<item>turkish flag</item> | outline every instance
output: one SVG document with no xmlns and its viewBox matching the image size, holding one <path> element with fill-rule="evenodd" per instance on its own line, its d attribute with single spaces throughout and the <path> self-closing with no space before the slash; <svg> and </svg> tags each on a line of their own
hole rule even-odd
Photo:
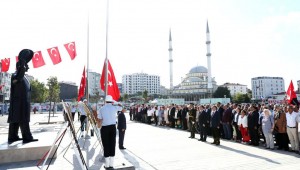
<svg viewBox="0 0 300 170">
<path fill-rule="evenodd" d="M 84 97 L 86 85 L 86 81 L 85 66 L 82 74 L 82 76 L 80 86 L 78 94 L 78 100 L 79 102 L 81 98 Z"/>
<path fill-rule="evenodd" d="M 1 72 L 7 72 L 9 70 L 10 62 L 10 58 L 4 58 L 6 59 L 1 59 Z"/>
<path fill-rule="evenodd" d="M 111 95 L 114 100 L 117 101 L 119 100 L 120 96 L 119 88 L 118 87 L 114 74 L 112 67 L 108 59 L 107 60 L 107 65 L 108 63 L 107 72 L 107 95 Z M 102 90 L 105 91 L 105 62 L 104 64 L 100 81 L 100 85 Z"/>
<path fill-rule="evenodd" d="M 38 52 L 35 52 L 32 59 L 33 67 L 33 68 L 37 68 L 45 65 L 44 59 L 43 59 L 41 51 L 36 51 Z"/>
<path fill-rule="evenodd" d="M 47 50 L 52 61 L 54 65 L 55 65 L 61 62 L 62 61 L 61 58 L 58 48 L 59 47 L 55 47 L 51 48 L 47 49 Z"/>
<path fill-rule="evenodd" d="M 76 52 L 75 42 L 71 42 L 63 45 L 65 46 L 65 47 L 69 54 L 71 58 L 71 60 L 75 59 L 76 55 L 77 55 Z"/>
<path fill-rule="evenodd" d="M 286 98 L 288 103 L 293 105 L 297 105 L 298 107 L 299 103 L 297 99 L 297 96 L 294 90 L 293 82 L 291 81 L 287 91 L 287 98 Z"/>
</svg>

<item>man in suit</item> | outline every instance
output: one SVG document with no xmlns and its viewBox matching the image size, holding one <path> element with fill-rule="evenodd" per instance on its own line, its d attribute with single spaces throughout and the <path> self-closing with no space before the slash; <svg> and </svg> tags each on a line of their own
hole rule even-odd
<svg viewBox="0 0 300 170">
<path fill-rule="evenodd" d="M 175 113 L 176 109 L 174 104 L 172 104 L 170 111 L 170 116 L 171 128 L 175 128 Z"/>
<path fill-rule="evenodd" d="M 230 140 L 232 137 L 231 123 L 232 121 L 231 122 L 232 115 L 232 111 L 230 107 L 229 108 L 229 104 L 223 106 L 224 110 L 222 118 L 222 122 L 224 135 L 225 139 L 226 139 Z"/>
<path fill-rule="evenodd" d="M 124 106 L 120 112 L 119 111 L 118 117 L 118 121 L 117 128 L 119 132 L 119 149 L 123 150 L 126 149 L 123 145 L 124 141 L 124 139 L 126 128 L 126 118 L 124 114 L 126 112 L 126 108 Z"/>
<path fill-rule="evenodd" d="M 198 121 L 200 128 L 200 137 L 199 141 L 207 142 L 206 141 L 207 135 L 207 131 L 209 124 L 209 116 L 207 112 L 206 112 L 204 107 L 202 104 L 200 107 L 199 118 L 198 116 Z"/>
<path fill-rule="evenodd" d="M 221 121 L 220 119 L 220 124 L 222 124 L 222 119 L 224 110 L 223 106 L 219 101 L 217 104 L 217 110 L 220 115 Z M 223 126 L 220 126 L 219 132 L 220 130 L 220 136 L 223 138 L 225 138 L 225 134 L 223 130 Z"/>
<path fill-rule="evenodd" d="M 221 117 L 220 119 L 220 114 L 217 110 L 217 106 L 214 105 L 212 108 L 211 116 L 210 125 L 211 128 L 214 141 L 214 142 L 211 143 L 213 144 L 220 145 L 220 123 Z"/>
<path fill-rule="evenodd" d="M 258 146 L 259 144 L 259 139 L 258 128 L 259 114 L 256 106 L 254 105 L 253 104 L 250 108 L 250 113 L 248 115 L 248 128 L 250 136 L 251 141 L 250 145 Z"/>
<path fill-rule="evenodd" d="M 182 110 L 182 116 L 181 114 L 182 118 L 182 122 L 183 126 L 182 128 L 183 130 L 187 130 L 188 129 L 187 126 L 187 118 L 186 118 L 188 110 L 187 106 L 185 105 L 183 109 Z"/>
</svg>

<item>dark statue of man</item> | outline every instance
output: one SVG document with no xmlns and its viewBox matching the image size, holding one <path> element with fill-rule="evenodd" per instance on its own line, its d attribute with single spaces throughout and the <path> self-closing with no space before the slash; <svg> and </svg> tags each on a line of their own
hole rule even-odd
<svg viewBox="0 0 300 170">
<path fill-rule="evenodd" d="M 11 84 L 10 105 L 8 119 L 9 126 L 8 143 L 10 144 L 14 142 L 19 140 L 23 140 L 23 143 L 38 141 L 38 139 L 34 139 L 30 131 L 29 123 L 30 121 L 30 114 L 31 88 L 29 82 L 25 76 L 25 72 L 29 70 L 28 63 L 32 58 L 34 54 L 32 50 L 27 49 L 23 49 L 19 54 L 18 59 L 16 66 L 16 71 L 11 77 Z M 23 138 L 19 138 L 18 133 L 20 127 Z"/>
</svg>

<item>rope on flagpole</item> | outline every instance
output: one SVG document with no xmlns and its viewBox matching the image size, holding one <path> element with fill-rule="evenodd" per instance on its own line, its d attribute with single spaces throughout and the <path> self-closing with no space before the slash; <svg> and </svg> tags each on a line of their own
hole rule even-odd
<svg viewBox="0 0 300 170">
<path fill-rule="evenodd" d="M 106 99 L 107 92 L 108 86 L 107 88 L 108 72 L 108 36 L 109 20 L 109 0 L 107 0 L 107 8 L 106 23 L 106 51 L 105 66 L 105 97 Z"/>
</svg>

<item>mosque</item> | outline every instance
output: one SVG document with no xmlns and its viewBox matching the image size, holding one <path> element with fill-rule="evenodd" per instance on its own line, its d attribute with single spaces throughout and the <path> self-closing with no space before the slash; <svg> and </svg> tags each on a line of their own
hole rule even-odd
<svg viewBox="0 0 300 170">
<path fill-rule="evenodd" d="M 184 98 L 186 102 L 187 101 L 199 101 L 199 99 L 207 98 L 211 98 L 213 93 L 217 88 L 215 78 L 212 78 L 211 73 L 211 62 L 210 43 L 211 43 L 210 39 L 210 35 L 208 23 L 207 21 L 206 35 L 207 55 L 206 53 L 207 59 L 207 68 L 203 66 L 196 66 L 190 69 L 190 70 L 182 80 L 180 84 L 176 86 L 173 86 L 173 68 L 172 63 L 173 65 L 172 53 L 173 49 L 172 48 L 172 43 L 171 32 L 170 30 L 169 41 L 169 52 L 170 74 L 170 97 L 175 98 Z"/>
</svg>

